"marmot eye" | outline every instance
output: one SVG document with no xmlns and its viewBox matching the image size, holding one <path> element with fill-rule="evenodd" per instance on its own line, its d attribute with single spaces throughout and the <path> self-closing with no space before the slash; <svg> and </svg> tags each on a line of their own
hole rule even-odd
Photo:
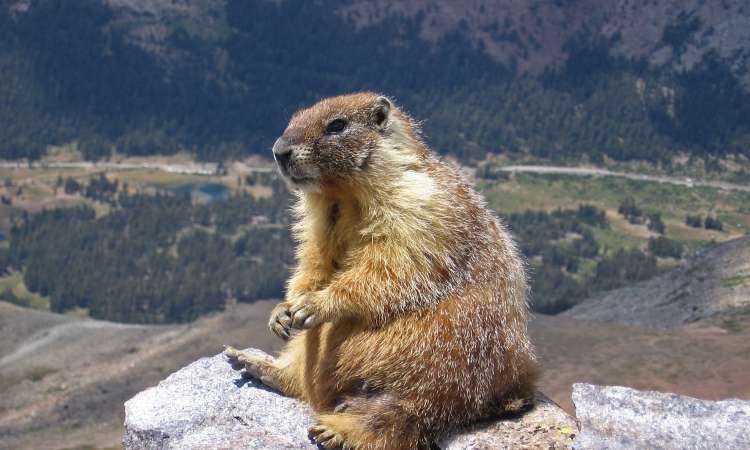
<svg viewBox="0 0 750 450">
<path fill-rule="evenodd" d="M 335 119 L 328 124 L 326 128 L 326 133 L 332 134 L 333 133 L 338 133 L 344 130 L 348 122 L 344 119 L 338 118 L 340 119 Z"/>
</svg>

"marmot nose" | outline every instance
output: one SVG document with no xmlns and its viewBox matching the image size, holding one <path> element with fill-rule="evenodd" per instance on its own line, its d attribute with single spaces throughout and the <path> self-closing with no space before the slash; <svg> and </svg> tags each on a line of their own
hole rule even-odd
<svg viewBox="0 0 750 450">
<path fill-rule="evenodd" d="M 276 141 L 272 149 L 274 156 L 279 166 L 284 169 L 288 168 L 288 163 L 291 158 L 292 154 L 292 148 L 284 138 L 280 136 Z"/>
</svg>

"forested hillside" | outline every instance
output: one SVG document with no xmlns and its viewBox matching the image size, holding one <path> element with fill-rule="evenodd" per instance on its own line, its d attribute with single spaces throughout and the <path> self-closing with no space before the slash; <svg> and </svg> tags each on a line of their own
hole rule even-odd
<svg viewBox="0 0 750 450">
<path fill-rule="evenodd" d="M 262 299 L 283 298 L 289 271 L 294 263 L 294 242 L 289 231 L 289 194 L 281 180 L 274 174 L 265 174 L 263 183 L 272 188 L 273 196 L 261 198 L 236 193 L 227 199 L 204 203 L 192 202 L 189 194 L 163 190 L 150 194 L 128 194 L 128 188 L 101 175 L 82 182 L 59 179 L 60 189 L 87 199 L 87 206 L 60 208 L 14 217 L 9 248 L 0 248 L 0 270 L 22 273 L 24 285 L 30 292 L 49 299 L 50 310 L 59 313 L 82 307 L 92 317 L 123 322 L 162 323 L 191 321 L 203 314 L 222 309 L 228 301 L 251 302 Z M 662 236 L 661 246 L 647 249 L 608 249 L 594 233 L 611 228 L 605 211 L 590 205 L 582 205 L 575 209 L 533 210 L 503 215 L 529 261 L 533 310 L 552 315 L 569 308 L 594 293 L 620 287 L 658 275 L 657 256 L 680 259 L 681 254 L 663 254 L 680 243 Z M 0 292 L 0 298 L 29 307 L 9 289 Z M 98 216 L 93 206 L 106 205 L 110 212 Z M 662 221 L 658 215 L 650 215 L 651 224 Z"/>
<path fill-rule="evenodd" d="M 594 158 L 667 160 L 678 150 L 701 156 L 750 152 L 750 108 L 748 62 L 750 11 L 741 1 L 635 3 L 627 9 L 580 0 L 539 5 L 535 2 L 430 0 L 421 2 L 213 0 L 162 1 L 121 0 L 0 0 L 0 158 L 41 157 L 47 145 L 76 142 L 87 158 L 107 157 L 112 150 L 131 155 L 193 151 L 202 159 L 219 159 L 266 151 L 294 109 L 323 96 L 366 89 L 389 93 L 424 123 L 427 139 L 436 149 L 468 159 L 482 159 L 487 152 L 525 152 L 551 158 Z"/>
<path fill-rule="evenodd" d="M 159 193 L 155 195 L 129 194 L 103 178 L 93 179 L 81 190 L 86 197 L 107 203 L 112 210 L 109 214 L 97 218 L 92 207 L 61 208 L 21 217 L 11 231 L 10 250 L 2 252 L 3 262 L 16 270 L 23 270 L 25 284 L 31 291 L 50 297 L 50 309 L 56 313 L 83 307 L 92 317 L 123 322 L 156 323 L 190 321 L 210 311 L 222 310 L 228 300 L 246 302 L 282 296 L 288 272 L 294 260 L 294 244 L 288 228 L 287 211 L 290 200 L 280 181 L 275 182 L 274 197 L 257 199 L 249 195 L 236 195 L 224 201 L 201 204 L 193 204 L 189 194 Z M 9 301 L 9 292 L 1 292 L 0 296 Z M 76 189 L 71 179 L 65 188 Z"/>
</svg>

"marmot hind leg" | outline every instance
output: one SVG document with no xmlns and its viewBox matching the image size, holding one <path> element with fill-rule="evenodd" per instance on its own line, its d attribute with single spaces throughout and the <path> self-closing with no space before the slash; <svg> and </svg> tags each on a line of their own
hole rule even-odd
<svg viewBox="0 0 750 450">
<path fill-rule="evenodd" d="M 262 358 L 239 350 L 230 346 L 226 346 L 224 353 L 232 364 L 236 365 L 243 366 L 249 375 L 260 381 L 265 385 L 280 392 L 285 395 L 290 396 L 298 396 L 299 392 L 299 383 L 295 380 L 292 372 L 287 368 L 278 366 L 278 359 L 268 358 Z"/>
<path fill-rule="evenodd" d="M 310 436 L 325 449 L 364 450 L 430 450 L 430 444 L 421 421 L 418 417 L 408 414 L 393 397 L 383 394 L 377 394 L 370 397 L 350 397 L 345 400 L 343 408 L 336 408 L 337 412 L 321 414 L 317 417 L 317 423 L 309 429 Z"/>
<path fill-rule="evenodd" d="M 494 415 L 501 417 L 506 416 L 514 416 L 525 412 L 533 408 L 536 402 L 536 386 L 541 374 L 534 361 L 528 361 L 527 366 L 520 380 L 506 393 L 497 401 Z"/>
</svg>

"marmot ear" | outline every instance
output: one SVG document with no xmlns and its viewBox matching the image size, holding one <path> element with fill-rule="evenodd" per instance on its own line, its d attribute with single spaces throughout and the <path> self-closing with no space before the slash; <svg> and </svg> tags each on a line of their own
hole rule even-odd
<svg viewBox="0 0 750 450">
<path fill-rule="evenodd" d="M 379 127 L 384 127 L 387 122 L 390 112 L 392 104 L 386 97 L 380 96 L 375 100 L 375 105 L 372 114 L 372 119 L 375 125 Z"/>
</svg>

